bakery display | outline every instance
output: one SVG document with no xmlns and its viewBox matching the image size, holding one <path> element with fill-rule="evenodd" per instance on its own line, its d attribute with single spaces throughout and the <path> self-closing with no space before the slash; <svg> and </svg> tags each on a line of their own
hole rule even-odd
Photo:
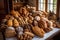
<svg viewBox="0 0 60 40">
<path fill-rule="evenodd" d="M 60 24 L 57 22 L 50 20 L 48 20 L 46 16 L 47 16 L 47 12 L 41 11 L 34 11 L 30 10 L 32 11 L 26 10 L 29 9 L 25 7 L 21 7 L 19 11 L 11 10 L 11 12 L 7 15 L 5 17 L 2 21 L 2 23 L 3 25 L 1 25 L 2 29 L 4 25 L 5 26 L 6 26 L 5 35 L 5 36 L 9 38 L 9 37 L 13 37 L 17 35 L 18 39 L 21 40 L 32 40 L 32 39 L 35 35 L 39 37 L 43 38 L 45 33 L 47 32 L 51 32 L 49 31 L 53 30 L 53 26 L 57 27 L 56 26 L 59 28 L 60 28 Z"/>
</svg>

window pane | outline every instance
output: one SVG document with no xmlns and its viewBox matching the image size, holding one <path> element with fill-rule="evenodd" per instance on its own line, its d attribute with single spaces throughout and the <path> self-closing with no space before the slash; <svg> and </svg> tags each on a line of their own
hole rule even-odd
<svg viewBox="0 0 60 40">
<path fill-rule="evenodd" d="M 44 10 L 44 4 L 40 4 L 41 6 L 41 10 Z"/>
<path fill-rule="evenodd" d="M 48 0 L 48 3 L 53 3 L 53 0 Z"/>
<path fill-rule="evenodd" d="M 53 0 L 54 4 L 58 3 L 57 2 L 57 0 Z"/>
<path fill-rule="evenodd" d="M 51 12 L 52 10 L 53 12 L 53 0 L 48 0 L 48 13 L 50 9 Z"/>
<path fill-rule="evenodd" d="M 48 0 L 48 9 L 47 7 L 48 11 L 47 9 L 48 13 L 50 11 L 48 10 L 53 11 L 56 13 L 56 6 L 57 0 Z"/>
<path fill-rule="evenodd" d="M 53 12 L 53 4 L 48 4 L 48 13 L 50 9 L 51 12 L 52 10 Z"/>
<path fill-rule="evenodd" d="M 38 5 L 38 10 L 45 10 L 44 7 L 45 9 L 44 2 L 45 4 L 44 0 L 40 0 L 38 1 L 39 7 Z"/>
<path fill-rule="evenodd" d="M 47 5 L 47 10 L 49 13 L 49 10 L 54 11 L 56 14 L 56 8 L 57 0 L 48 0 Z M 39 0 L 38 3 L 38 10 L 43 10 L 44 12 L 45 8 L 45 0 Z"/>
<path fill-rule="evenodd" d="M 40 4 L 38 9 L 40 10 L 44 10 L 44 4 L 40 3 L 42 4 Z"/>
<path fill-rule="evenodd" d="M 45 0 L 40 0 L 37 2 L 43 2 Z"/>
<path fill-rule="evenodd" d="M 40 5 L 38 5 L 38 10 L 40 10 Z"/>
<path fill-rule="evenodd" d="M 48 8 L 47 10 L 49 13 L 49 9 L 50 7 L 48 4 Z"/>
<path fill-rule="evenodd" d="M 41 0 L 38 0 L 38 2 L 41 2 Z"/>
</svg>

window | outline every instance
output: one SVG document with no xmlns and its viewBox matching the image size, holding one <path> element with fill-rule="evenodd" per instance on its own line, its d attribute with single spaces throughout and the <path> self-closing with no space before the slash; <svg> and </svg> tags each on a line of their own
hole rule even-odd
<svg viewBox="0 0 60 40">
<path fill-rule="evenodd" d="M 48 0 L 48 9 L 47 7 L 48 11 L 47 9 L 48 13 L 50 11 L 48 10 L 53 11 L 53 0 Z"/>
<path fill-rule="evenodd" d="M 48 7 L 47 11 L 49 12 L 49 10 L 51 11 L 55 11 L 53 12 L 56 13 L 56 6 L 57 0 L 48 0 Z"/>
<path fill-rule="evenodd" d="M 38 10 L 42 10 L 45 11 L 45 7 L 47 8 L 47 12 L 51 11 L 55 11 L 53 12 L 56 13 L 56 8 L 57 0 L 38 0 Z M 48 6 L 46 6 L 46 5 L 47 5 Z"/>
<path fill-rule="evenodd" d="M 38 8 L 39 6 L 38 10 L 45 10 L 45 4 L 44 0 L 39 0 L 38 3 L 39 1 Z"/>
</svg>

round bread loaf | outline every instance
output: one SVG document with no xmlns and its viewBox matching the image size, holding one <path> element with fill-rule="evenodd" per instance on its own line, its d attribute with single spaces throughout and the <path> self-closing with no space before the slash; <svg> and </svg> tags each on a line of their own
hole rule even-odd
<svg viewBox="0 0 60 40">
<path fill-rule="evenodd" d="M 14 37 L 16 34 L 15 29 L 12 27 L 8 27 L 5 32 L 5 36 L 6 38 L 10 37 Z"/>
</svg>

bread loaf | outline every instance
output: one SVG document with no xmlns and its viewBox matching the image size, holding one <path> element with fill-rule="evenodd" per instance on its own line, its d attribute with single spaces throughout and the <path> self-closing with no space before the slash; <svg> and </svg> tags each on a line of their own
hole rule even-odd
<svg viewBox="0 0 60 40">
<path fill-rule="evenodd" d="M 53 29 L 49 28 L 45 28 L 44 31 L 47 32 L 51 31 Z"/>
<path fill-rule="evenodd" d="M 28 20 L 28 23 L 31 24 L 32 24 L 33 21 L 32 20 Z"/>
<path fill-rule="evenodd" d="M 34 37 L 34 34 L 30 32 L 25 32 L 26 34 L 32 37 Z"/>
<path fill-rule="evenodd" d="M 19 26 L 19 21 L 18 23 L 17 19 L 14 19 L 13 22 L 14 25 L 12 26 L 17 27 Z"/>
<path fill-rule="evenodd" d="M 42 29 L 47 28 L 47 25 L 46 21 L 42 20 L 41 19 L 38 23 L 39 27 L 44 28 Z"/>
<path fill-rule="evenodd" d="M 38 21 L 40 21 L 40 17 L 39 16 L 35 16 L 35 20 Z"/>
<path fill-rule="evenodd" d="M 11 16 L 12 15 L 7 15 L 6 14 L 5 19 L 9 19 Z"/>
<path fill-rule="evenodd" d="M 7 22 L 8 27 L 14 26 L 13 25 L 13 23 L 11 19 L 10 18 Z"/>
<path fill-rule="evenodd" d="M 20 15 L 18 11 L 11 10 L 11 14 L 15 17 L 19 17 Z"/>
<path fill-rule="evenodd" d="M 56 22 L 57 29 L 58 28 L 60 28 L 60 23 L 58 22 Z"/>
<path fill-rule="evenodd" d="M 19 26 L 19 27 L 16 28 L 16 31 L 19 32 L 23 32 L 23 28 Z"/>
<path fill-rule="evenodd" d="M 32 30 L 37 36 L 42 37 L 44 37 L 44 33 L 45 33 L 43 29 L 39 28 L 38 26 L 34 26 L 33 28 L 32 26 Z"/>
<path fill-rule="evenodd" d="M 15 29 L 12 27 L 8 27 L 5 32 L 5 37 L 14 37 L 16 34 Z"/>
<path fill-rule="evenodd" d="M 23 7 L 22 12 L 25 16 L 28 12 L 25 7 L 24 9 Z"/>
</svg>

